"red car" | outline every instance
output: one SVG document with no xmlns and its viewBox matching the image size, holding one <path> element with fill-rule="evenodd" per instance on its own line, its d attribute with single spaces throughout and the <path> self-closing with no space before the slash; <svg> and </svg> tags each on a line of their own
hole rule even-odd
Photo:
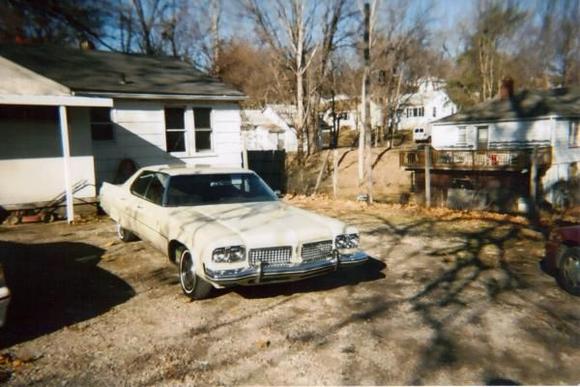
<svg viewBox="0 0 580 387">
<path fill-rule="evenodd" d="M 551 234 L 549 239 L 546 244 L 546 256 L 544 260 L 544 266 L 547 271 L 555 275 L 559 283 L 565 290 L 574 295 L 580 296 L 580 225 L 569 226 L 556 228 Z"/>
</svg>

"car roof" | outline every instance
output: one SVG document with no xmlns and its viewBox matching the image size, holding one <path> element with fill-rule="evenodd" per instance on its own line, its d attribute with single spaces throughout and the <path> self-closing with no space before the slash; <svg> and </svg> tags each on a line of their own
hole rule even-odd
<svg viewBox="0 0 580 387">
<path fill-rule="evenodd" d="M 239 167 L 216 166 L 200 164 L 195 165 L 181 164 L 175 165 L 155 165 L 142 168 L 140 171 L 150 171 L 161 172 L 172 176 L 198 174 L 220 174 L 243 173 L 252 173 L 251 170 Z"/>
</svg>

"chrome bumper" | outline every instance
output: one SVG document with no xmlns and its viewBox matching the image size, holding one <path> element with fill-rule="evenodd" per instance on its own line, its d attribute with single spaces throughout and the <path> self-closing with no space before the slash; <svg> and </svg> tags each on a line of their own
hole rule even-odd
<svg viewBox="0 0 580 387">
<path fill-rule="evenodd" d="M 366 262 L 369 256 L 361 250 L 351 254 L 340 254 L 336 257 L 324 261 L 306 262 L 285 266 L 270 267 L 262 263 L 259 267 L 249 267 L 237 269 L 225 270 L 212 270 L 204 266 L 205 275 L 208 280 L 220 286 L 243 285 L 251 285 L 263 283 L 282 282 L 289 282 L 307 278 L 323 274 L 328 272 L 335 271 L 342 266 L 352 266 Z"/>
</svg>

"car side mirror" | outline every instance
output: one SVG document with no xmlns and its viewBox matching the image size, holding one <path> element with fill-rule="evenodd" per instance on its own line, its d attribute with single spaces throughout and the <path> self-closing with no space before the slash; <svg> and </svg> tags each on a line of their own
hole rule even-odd
<svg viewBox="0 0 580 387">
<path fill-rule="evenodd" d="M 275 195 L 279 198 L 282 198 L 283 196 L 283 195 L 280 190 L 274 190 Z"/>
</svg>

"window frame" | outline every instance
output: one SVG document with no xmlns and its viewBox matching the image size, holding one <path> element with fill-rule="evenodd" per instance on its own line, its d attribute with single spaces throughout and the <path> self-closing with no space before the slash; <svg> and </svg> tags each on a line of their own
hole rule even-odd
<svg viewBox="0 0 580 387">
<path fill-rule="evenodd" d="M 165 151 L 173 156 L 180 157 L 210 156 L 215 154 L 214 115 L 215 105 L 193 104 L 165 104 L 163 107 L 164 119 Z M 202 128 L 203 131 L 210 132 L 210 149 L 197 150 L 196 137 L 195 115 L 194 110 L 197 109 L 209 109 L 209 128 Z M 167 108 L 179 108 L 184 109 L 184 130 L 166 128 L 165 112 Z M 184 132 L 185 151 L 170 152 L 167 148 L 167 131 L 172 132 Z"/>
<path fill-rule="evenodd" d="M 576 148 L 580 147 L 580 121 L 578 120 L 571 120 L 569 125 L 568 136 L 568 146 L 571 148 Z"/>
<path fill-rule="evenodd" d="M 91 140 L 99 142 L 110 141 L 115 141 L 116 138 L 115 133 L 114 123 L 112 115 L 113 115 L 113 109 L 108 107 L 89 107 L 89 124 L 91 135 Z M 104 109 L 108 110 L 109 121 L 93 121 L 92 112 L 98 109 Z M 110 134 L 111 134 L 110 138 L 95 138 L 98 137 L 94 135 L 95 127 L 110 127 Z"/>
<path fill-rule="evenodd" d="M 458 132 L 457 145 L 461 146 L 463 145 L 467 145 L 467 126 L 465 125 L 459 125 L 457 126 Z M 463 142 L 462 140 L 463 137 Z"/>
<path fill-rule="evenodd" d="M 490 137 L 490 125 L 477 125 L 475 129 L 476 131 L 476 148 L 477 150 L 486 151 L 489 149 Z M 482 131 L 485 130 L 486 134 L 486 143 L 480 142 L 480 131 Z"/>
<path fill-rule="evenodd" d="M 188 136 L 187 110 L 187 105 L 182 105 L 165 105 L 163 108 L 165 144 L 165 151 L 171 155 L 180 156 L 184 156 L 188 154 L 188 149 L 189 145 Z M 183 129 L 179 128 L 167 128 L 167 119 L 166 110 L 169 109 L 183 109 Z M 183 151 L 170 151 L 168 148 L 167 133 L 183 133 L 184 149 Z"/>
<path fill-rule="evenodd" d="M 192 129 L 193 143 L 193 147 L 194 154 L 205 154 L 214 152 L 214 146 L 213 113 L 214 109 L 212 107 L 204 106 L 192 106 L 193 130 Z M 195 121 L 195 110 L 197 109 L 209 110 L 209 128 L 198 128 Z M 209 149 L 198 150 L 197 143 L 196 135 L 198 131 L 201 132 L 210 132 L 209 139 L 210 145 Z"/>
</svg>

